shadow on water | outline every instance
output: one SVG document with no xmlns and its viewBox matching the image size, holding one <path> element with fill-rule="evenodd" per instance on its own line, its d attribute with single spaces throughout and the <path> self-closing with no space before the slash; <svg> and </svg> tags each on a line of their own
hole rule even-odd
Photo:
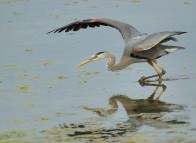
<svg viewBox="0 0 196 143">
<path fill-rule="evenodd" d="M 132 133 L 136 132 L 143 126 L 148 126 L 153 127 L 158 129 L 171 128 L 172 128 L 172 125 L 176 126 L 186 125 L 190 123 L 183 121 L 179 120 L 181 119 L 169 120 L 165 120 L 162 118 L 165 114 L 179 110 L 183 110 L 185 106 L 175 104 L 167 103 L 159 100 L 161 96 L 162 96 L 166 89 L 165 85 L 160 83 L 156 84 L 148 83 L 143 83 L 142 86 L 154 86 L 155 88 L 151 95 L 148 98 L 144 99 L 132 99 L 125 95 L 119 95 L 121 94 L 111 96 L 108 100 L 109 100 L 109 104 L 110 108 L 107 109 L 103 108 L 92 108 L 84 106 L 80 108 L 94 113 L 100 117 L 105 118 L 112 115 L 118 111 L 119 109 L 119 104 L 121 104 L 126 112 L 128 118 L 127 120 L 122 122 L 115 125 L 115 127 L 107 129 L 105 128 L 92 129 L 87 127 L 89 125 L 85 125 L 79 124 L 81 125 L 71 124 L 70 125 L 64 124 L 60 125 L 60 128 L 67 128 L 65 129 L 71 128 L 75 128 L 75 131 L 71 133 L 68 133 L 67 136 L 77 138 L 85 138 L 91 141 L 99 139 L 111 139 L 111 137 L 117 137 L 122 136 L 128 133 Z M 156 94 L 159 88 L 161 91 L 157 97 L 155 97 Z"/>
</svg>

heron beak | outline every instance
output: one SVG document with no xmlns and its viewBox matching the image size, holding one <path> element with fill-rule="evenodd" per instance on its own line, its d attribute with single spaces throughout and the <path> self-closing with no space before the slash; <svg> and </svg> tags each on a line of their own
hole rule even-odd
<svg viewBox="0 0 196 143">
<path fill-rule="evenodd" d="M 93 60 L 91 59 L 89 59 L 79 64 L 78 67 L 80 67 L 87 64 L 91 62 L 93 62 Z"/>
</svg>

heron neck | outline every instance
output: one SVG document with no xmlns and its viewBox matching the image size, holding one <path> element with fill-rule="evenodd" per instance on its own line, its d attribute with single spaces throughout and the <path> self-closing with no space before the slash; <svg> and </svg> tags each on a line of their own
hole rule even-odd
<svg viewBox="0 0 196 143">
<path fill-rule="evenodd" d="M 106 57 L 107 58 L 109 58 L 110 59 L 108 63 L 107 64 L 108 69 L 112 71 L 115 71 L 120 70 L 119 65 L 114 63 L 116 62 L 116 58 L 112 53 L 108 53 Z"/>
</svg>

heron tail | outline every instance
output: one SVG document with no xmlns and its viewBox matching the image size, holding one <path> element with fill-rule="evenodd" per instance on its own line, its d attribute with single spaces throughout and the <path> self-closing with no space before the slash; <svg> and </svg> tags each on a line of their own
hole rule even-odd
<svg viewBox="0 0 196 143">
<path fill-rule="evenodd" d="M 179 50 L 184 49 L 186 49 L 184 47 L 176 46 L 167 46 L 167 48 L 166 46 L 164 50 L 167 54 L 172 53 Z"/>
<path fill-rule="evenodd" d="M 150 59 L 157 59 L 161 57 L 174 52 L 182 49 L 186 49 L 183 47 L 178 46 L 162 45 L 157 45 L 159 46 L 155 46 L 155 47 L 148 50 L 143 51 L 134 53 L 134 56 Z"/>
</svg>

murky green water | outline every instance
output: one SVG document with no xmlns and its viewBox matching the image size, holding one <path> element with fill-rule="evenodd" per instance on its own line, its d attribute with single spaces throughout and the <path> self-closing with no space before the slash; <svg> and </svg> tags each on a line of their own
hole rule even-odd
<svg viewBox="0 0 196 143">
<path fill-rule="evenodd" d="M 196 83 L 195 64 L 195 46 L 196 4 L 194 0 L 169 0 L 163 1 L 151 0 L 147 1 L 141 0 L 120 0 L 106 1 L 84 0 L 66 0 L 52 1 L 44 0 L 40 1 L 36 0 L 0 0 L 0 51 L 0 142 L 104 142 L 121 142 L 125 143 L 132 142 L 196 142 L 196 118 L 195 87 Z M 161 31 L 172 30 L 186 31 L 189 33 L 176 37 L 180 40 L 176 43 L 170 43 L 185 47 L 186 49 L 161 58 L 159 61 L 165 68 L 167 72 L 164 79 L 171 79 L 163 81 L 164 86 L 149 85 L 141 86 L 137 81 L 141 76 L 153 74 L 151 67 L 145 63 L 139 64 L 135 64 L 128 68 L 119 72 L 110 72 L 105 69 L 105 60 L 93 63 L 81 68 L 77 68 L 76 65 L 98 51 L 111 51 L 120 59 L 124 45 L 121 35 L 116 30 L 106 27 L 83 30 L 76 32 L 46 35 L 46 33 L 51 30 L 79 19 L 100 17 L 110 18 L 127 22 L 131 24 L 143 32 L 150 33 Z"/>
</svg>

